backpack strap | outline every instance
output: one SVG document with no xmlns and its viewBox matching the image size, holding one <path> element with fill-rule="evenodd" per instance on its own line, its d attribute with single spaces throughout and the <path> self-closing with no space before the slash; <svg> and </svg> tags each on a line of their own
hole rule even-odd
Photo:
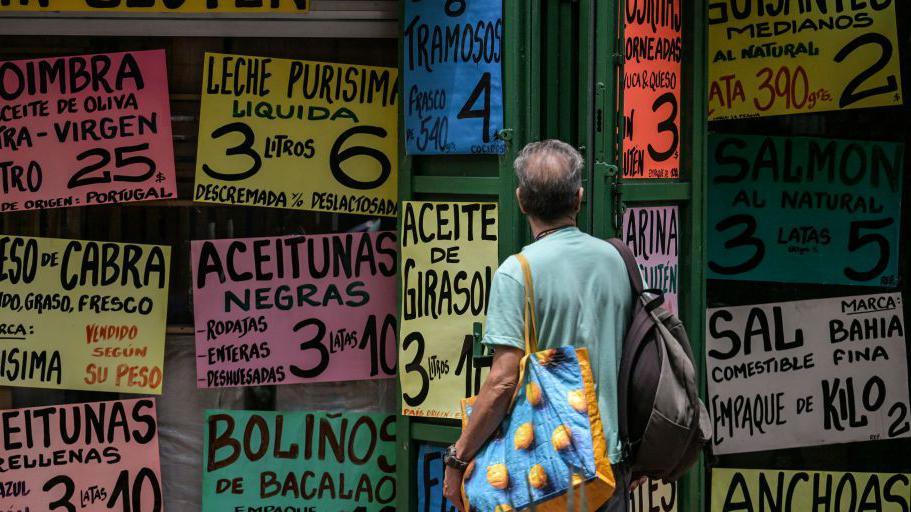
<svg viewBox="0 0 911 512">
<path fill-rule="evenodd" d="M 625 264 L 627 271 L 631 288 L 637 298 L 645 291 L 642 278 L 639 269 L 638 265 L 632 252 L 627 245 L 623 243 L 620 239 L 612 238 L 607 240 L 620 254 Z"/>
<path fill-rule="evenodd" d="M 620 254 L 626 267 L 629 281 L 634 298 L 634 300 L 642 300 L 644 307 L 647 312 L 652 312 L 658 307 L 663 305 L 665 300 L 663 291 L 656 288 L 644 288 L 645 284 L 638 265 L 632 252 L 627 245 L 617 238 L 612 238 L 607 240 Z M 644 295 L 649 294 L 651 297 Z"/>
</svg>

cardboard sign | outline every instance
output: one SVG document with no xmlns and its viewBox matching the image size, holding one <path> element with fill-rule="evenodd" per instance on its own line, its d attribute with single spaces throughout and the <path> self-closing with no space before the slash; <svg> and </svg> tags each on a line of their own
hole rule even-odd
<svg viewBox="0 0 911 512">
<path fill-rule="evenodd" d="M 630 499 L 628 509 L 629 512 L 676 512 L 678 509 L 677 505 L 678 487 L 677 482 L 668 483 L 661 480 L 655 480 L 649 479 L 630 493 Z"/>
<path fill-rule="evenodd" d="M 156 406 L 152 398 L 139 399 L 49 406 L 0 411 L 2 422 L 0 441 L 0 474 L 4 475 L 0 487 L 0 502 L 4 511 L 39 511 L 66 510 L 84 512 L 98 512 L 116 510 L 130 510 L 134 512 L 162 511 L 162 486 L 160 472 Z"/>
<path fill-rule="evenodd" d="M 204 202 L 383 216 L 396 216 L 398 156 L 397 91 L 397 69 L 355 65 L 205 53 L 194 200 Z"/>
<path fill-rule="evenodd" d="M 907 437 L 911 434 L 905 337 L 901 294 L 895 293 L 708 309 L 707 316 L 708 407 L 714 423 L 714 452 L 720 454 Z"/>
<path fill-rule="evenodd" d="M 417 467 L 415 473 L 417 477 L 417 512 L 456 512 L 456 507 L 443 497 L 444 467 L 442 460 L 446 448 L 424 443 L 418 443 Z"/>
<path fill-rule="evenodd" d="M 30 210 L 173 198 L 177 195 L 165 50 L 154 50 L 0 62 L 0 211 Z"/>
<path fill-rule="evenodd" d="M 624 213 L 622 239 L 634 253 L 642 275 L 648 287 L 660 289 L 664 292 L 665 302 L 664 307 L 675 314 L 679 311 L 678 300 L 679 272 L 679 238 L 678 217 L 679 211 L 677 206 L 660 206 L 656 207 L 628 207 Z"/>
<path fill-rule="evenodd" d="M 903 165 L 903 148 L 902 144 L 798 137 L 776 137 L 712 134 L 709 140 L 710 152 L 708 206 L 708 278 L 723 279 L 898 287 L 899 242 Z"/>
<path fill-rule="evenodd" d="M 503 126 L 503 89 L 502 66 L 504 25 L 502 0 L 479 0 L 456 2 L 441 2 L 434 0 L 413 0 L 405 3 L 405 26 L 403 36 L 406 105 L 405 112 L 407 154 L 472 154 L 489 153 L 500 154 L 505 151 L 505 143 L 497 137 Z"/>
<path fill-rule="evenodd" d="M 624 178 L 679 178 L 681 66 L 682 38 L 681 34 L 682 16 L 680 0 L 626 2 L 624 35 L 625 47 L 623 104 L 625 116 L 622 166 Z"/>
<path fill-rule="evenodd" d="M 708 5 L 709 35 L 709 120 L 719 120 L 901 105 L 902 100 L 895 2 L 891 0 L 864 2 L 847 2 L 840 0 L 769 4 L 755 1 L 717 0 Z"/>
<path fill-rule="evenodd" d="M 193 241 L 191 247 L 194 281 L 193 287 L 196 334 L 198 387 L 244 386 L 390 378 L 395 376 L 396 348 L 396 281 L 397 259 L 396 236 L 393 232 L 362 233 Z"/>
<path fill-rule="evenodd" d="M 303 13 L 310 11 L 310 0 L 232 0 L 219 2 L 218 0 L 165 0 L 146 2 L 140 2 L 125 0 L 0 0 L 0 12 L 8 11 L 81 12 L 108 13 L 112 12 L 125 13 Z"/>
<path fill-rule="evenodd" d="M 169 276 L 170 248 L 165 246 L 10 236 L 0 235 L 0 386 L 8 386 L 136 393 L 161 394 Z"/>
<path fill-rule="evenodd" d="M 202 512 L 219 512 L 239 510 L 305 510 L 317 512 L 354 511 L 371 512 L 394 512 L 396 496 L 395 466 L 396 462 L 395 415 L 356 413 L 295 412 L 282 413 L 275 412 L 208 410 L 206 414 L 206 430 L 204 442 Z"/>
<path fill-rule="evenodd" d="M 712 489 L 711 494 L 711 510 L 718 512 L 751 511 L 775 511 L 788 512 L 821 511 L 856 512 L 870 511 L 881 512 L 905 512 L 911 505 L 911 474 L 844 472 L 761 470 L 714 468 L 711 472 Z"/>
<path fill-rule="evenodd" d="M 399 355 L 403 415 L 457 419 L 461 417 L 460 400 L 476 394 L 482 382 L 482 372 L 472 361 L 474 324 L 485 320 L 491 282 L 498 263 L 498 212 L 496 203 L 471 203 L 415 202 L 404 202 L 400 234 L 402 251 L 401 276 L 402 283 L 401 340 Z"/>
</svg>

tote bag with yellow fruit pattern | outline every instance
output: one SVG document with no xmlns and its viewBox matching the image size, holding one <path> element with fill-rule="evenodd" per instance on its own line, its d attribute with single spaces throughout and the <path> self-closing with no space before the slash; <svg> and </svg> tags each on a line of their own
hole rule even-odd
<svg viewBox="0 0 911 512">
<path fill-rule="evenodd" d="M 510 411 L 495 434 L 486 443 L 465 471 L 462 489 L 464 502 L 470 511 L 485 512 L 507 512 L 532 507 L 539 512 L 596 510 L 614 494 L 615 480 L 606 452 L 606 446 L 587 349 L 567 346 L 537 352 L 537 335 L 534 310 L 534 294 L 529 264 L 523 255 L 517 254 L 525 279 L 525 355 L 521 361 L 519 385 L 513 398 Z M 462 426 L 469 424 L 475 397 L 462 400 Z"/>
</svg>

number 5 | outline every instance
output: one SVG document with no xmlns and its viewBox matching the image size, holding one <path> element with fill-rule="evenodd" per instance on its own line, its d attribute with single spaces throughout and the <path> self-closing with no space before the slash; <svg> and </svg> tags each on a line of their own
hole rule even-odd
<svg viewBox="0 0 911 512">
<path fill-rule="evenodd" d="M 879 230 L 892 225 L 895 221 L 889 217 L 884 219 L 851 222 L 849 235 L 848 250 L 852 252 L 856 251 L 867 245 L 874 244 L 878 247 L 879 255 L 873 267 L 867 271 L 859 271 L 849 267 L 844 267 L 844 274 L 850 279 L 857 281 L 867 281 L 881 274 L 888 265 L 890 257 L 890 245 L 888 239 L 878 233 L 859 234 L 861 230 Z"/>
</svg>

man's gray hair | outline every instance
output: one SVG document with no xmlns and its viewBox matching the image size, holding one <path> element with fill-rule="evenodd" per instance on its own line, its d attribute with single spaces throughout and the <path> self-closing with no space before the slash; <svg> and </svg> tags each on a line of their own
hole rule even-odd
<svg viewBox="0 0 911 512">
<path fill-rule="evenodd" d="M 518 180 L 519 196 L 521 203 L 527 214 L 545 221 L 552 221 L 564 216 L 573 215 L 577 206 L 576 198 L 581 185 L 581 179 L 584 160 L 580 153 L 572 146 L 559 140 L 551 139 L 527 144 L 520 152 L 514 162 L 514 169 Z"/>
</svg>

